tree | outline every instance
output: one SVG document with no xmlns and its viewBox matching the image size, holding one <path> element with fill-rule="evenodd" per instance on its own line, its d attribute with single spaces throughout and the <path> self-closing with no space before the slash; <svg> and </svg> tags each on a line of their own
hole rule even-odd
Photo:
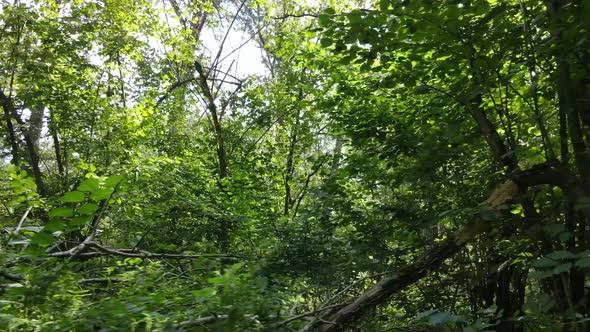
<svg viewBox="0 0 590 332">
<path fill-rule="evenodd" d="M 586 330 L 589 302 L 585 286 L 590 258 L 586 249 L 590 191 L 588 153 L 589 25 L 587 2 L 381 0 L 376 2 L 216 1 L 34 1 L 4 2 L 0 14 L 0 105 L 3 111 L 2 138 L 0 256 L 1 325 L 10 330 L 208 330 L 231 331 L 456 330 L 479 331 Z M 257 47 L 267 71 L 250 76 L 240 75 L 246 46 Z M 241 32 L 249 36 L 234 42 Z"/>
</svg>

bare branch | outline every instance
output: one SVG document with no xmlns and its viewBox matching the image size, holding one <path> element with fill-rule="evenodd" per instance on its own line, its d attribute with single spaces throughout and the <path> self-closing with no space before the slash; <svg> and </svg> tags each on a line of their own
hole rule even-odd
<svg viewBox="0 0 590 332">
<path fill-rule="evenodd" d="M 144 258 L 165 259 L 169 258 L 176 259 L 187 259 L 210 258 L 247 258 L 246 256 L 230 254 L 181 254 L 159 253 L 154 253 L 141 250 L 136 250 L 124 248 L 116 249 L 106 247 L 93 241 L 83 243 L 75 248 L 65 251 L 51 253 L 47 254 L 48 257 L 63 258 L 78 256 L 83 257 L 95 257 L 109 255 L 138 258 Z M 94 248 L 99 251 L 84 252 L 80 252 L 87 248 Z M 78 248 L 78 251 L 72 250 Z"/>
<path fill-rule="evenodd" d="M 8 272 L 1 270 L 0 271 L 0 276 L 1 276 L 8 280 L 16 282 L 19 282 L 24 280 L 24 277 L 23 277 L 19 275 Z"/>
</svg>

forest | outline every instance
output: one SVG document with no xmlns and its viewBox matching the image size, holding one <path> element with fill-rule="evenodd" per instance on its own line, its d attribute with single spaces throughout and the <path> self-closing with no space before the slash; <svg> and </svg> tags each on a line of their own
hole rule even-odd
<svg viewBox="0 0 590 332">
<path fill-rule="evenodd" d="M 590 331 L 590 169 L 590 0 L 0 0 L 0 331 L 253 331 L 304 332 L 467 331 L 533 332 L 540 331 Z"/>
</svg>

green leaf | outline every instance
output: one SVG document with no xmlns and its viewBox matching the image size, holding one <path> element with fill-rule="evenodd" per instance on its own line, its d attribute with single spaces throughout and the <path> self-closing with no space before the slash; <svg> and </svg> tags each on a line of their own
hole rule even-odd
<svg viewBox="0 0 590 332">
<path fill-rule="evenodd" d="M 545 256 L 555 260 L 574 259 L 576 258 L 576 255 L 573 253 L 569 251 L 565 250 L 560 250 L 551 253 Z"/>
<path fill-rule="evenodd" d="M 77 212 L 84 215 L 88 215 L 92 214 L 97 211 L 99 207 L 97 204 L 93 203 L 89 203 L 84 205 L 83 205 L 77 209 Z"/>
<path fill-rule="evenodd" d="M 209 277 L 208 282 L 215 285 L 224 285 L 227 281 L 227 277 L 223 276 L 219 276 L 217 277 L 210 278 Z"/>
<path fill-rule="evenodd" d="M 585 257 L 576 261 L 575 265 L 576 267 L 585 268 L 589 268 L 590 266 L 590 257 Z"/>
<path fill-rule="evenodd" d="M 215 288 L 213 287 L 209 287 L 207 288 L 206 288 L 198 290 L 194 290 L 190 293 L 194 294 L 192 295 L 199 299 L 204 299 L 209 298 L 215 294 Z"/>
<path fill-rule="evenodd" d="M 333 44 L 333 40 L 332 38 L 324 37 L 320 40 L 320 45 L 323 47 L 328 47 L 332 45 Z"/>
<path fill-rule="evenodd" d="M 576 210 L 580 210 L 589 209 L 590 207 L 590 197 L 586 196 L 583 196 L 578 199 L 575 204 L 575 208 Z"/>
<path fill-rule="evenodd" d="M 85 180 L 78 186 L 78 190 L 81 191 L 87 192 L 91 192 L 95 191 L 99 189 L 99 180 L 95 178 L 90 178 Z"/>
<path fill-rule="evenodd" d="M 352 11 L 348 16 L 349 22 L 353 25 L 362 23 L 362 18 L 361 13 L 357 11 Z"/>
<path fill-rule="evenodd" d="M 447 322 L 451 321 L 452 316 L 451 313 L 447 312 L 439 312 L 435 313 L 429 317 L 429 323 L 430 323 L 434 325 L 443 324 Z"/>
<path fill-rule="evenodd" d="M 319 25 L 323 27 L 326 27 L 330 25 L 333 21 L 331 16 L 327 14 L 320 14 L 318 18 L 319 20 Z"/>
<path fill-rule="evenodd" d="M 528 277 L 532 279 L 541 280 L 545 279 L 552 276 L 553 275 L 551 271 L 533 271 L 528 274 Z"/>
<path fill-rule="evenodd" d="M 558 262 L 549 258 L 545 257 L 542 257 L 537 260 L 533 262 L 532 266 L 538 268 L 547 268 L 556 266 L 558 263 Z"/>
<path fill-rule="evenodd" d="M 106 199 L 108 199 L 114 191 L 114 189 L 112 188 L 106 188 L 104 189 L 100 189 L 92 192 L 90 198 L 93 200 L 98 201 Z"/>
<path fill-rule="evenodd" d="M 64 229 L 64 224 L 63 220 L 59 219 L 54 219 L 47 223 L 41 232 L 46 231 L 52 233 L 58 231 L 63 231 Z"/>
<path fill-rule="evenodd" d="M 110 188 L 115 188 L 124 178 L 124 176 L 120 175 L 113 175 L 105 180 L 105 187 Z"/>
<path fill-rule="evenodd" d="M 85 195 L 83 192 L 77 191 L 71 191 L 73 192 L 69 192 L 65 193 L 61 199 L 62 201 L 67 202 L 75 203 L 84 201 L 85 197 Z"/>
<path fill-rule="evenodd" d="M 55 208 L 50 211 L 49 216 L 52 217 L 69 217 L 73 216 L 74 212 L 72 208 L 64 207 L 58 207 L 60 208 Z"/>
<path fill-rule="evenodd" d="M 559 265 L 553 269 L 553 273 L 555 274 L 559 274 L 564 272 L 568 272 L 571 268 L 574 265 L 571 263 L 565 263 L 560 265 Z"/>
<path fill-rule="evenodd" d="M 73 218 L 72 219 L 70 223 L 71 226 L 79 226 L 88 224 L 92 219 L 92 216 L 84 215 L 86 216 L 80 216 Z"/>
<path fill-rule="evenodd" d="M 31 244 L 34 244 L 42 246 L 47 246 L 53 243 L 54 239 L 53 235 L 50 232 L 46 231 L 42 231 L 37 233 L 31 238 Z"/>
<path fill-rule="evenodd" d="M 571 237 L 571 233 L 569 232 L 563 232 L 559 234 L 559 238 L 560 242 L 566 243 L 564 242 L 568 241 Z"/>
<path fill-rule="evenodd" d="M 420 320 L 426 317 L 428 317 L 434 313 L 438 311 L 434 309 L 430 309 L 432 310 L 426 310 L 428 311 L 421 312 L 417 315 L 416 320 Z"/>
</svg>

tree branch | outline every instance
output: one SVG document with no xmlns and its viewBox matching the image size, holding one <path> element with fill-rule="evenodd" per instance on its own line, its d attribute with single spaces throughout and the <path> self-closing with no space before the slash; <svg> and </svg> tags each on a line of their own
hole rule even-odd
<svg viewBox="0 0 590 332">
<path fill-rule="evenodd" d="M 106 247 L 94 241 L 90 241 L 85 243 L 83 247 L 78 250 L 83 250 L 87 248 L 94 248 L 98 251 L 83 252 L 79 251 L 77 254 L 71 250 L 50 253 L 46 255 L 49 257 L 65 258 L 77 256 L 82 257 L 94 257 L 110 255 L 117 256 L 139 258 L 144 258 L 165 259 L 169 258 L 176 259 L 187 259 L 210 258 L 247 258 L 246 256 L 230 254 L 182 254 L 160 253 L 154 253 L 146 251 L 123 248 L 115 249 Z"/>
</svg>

